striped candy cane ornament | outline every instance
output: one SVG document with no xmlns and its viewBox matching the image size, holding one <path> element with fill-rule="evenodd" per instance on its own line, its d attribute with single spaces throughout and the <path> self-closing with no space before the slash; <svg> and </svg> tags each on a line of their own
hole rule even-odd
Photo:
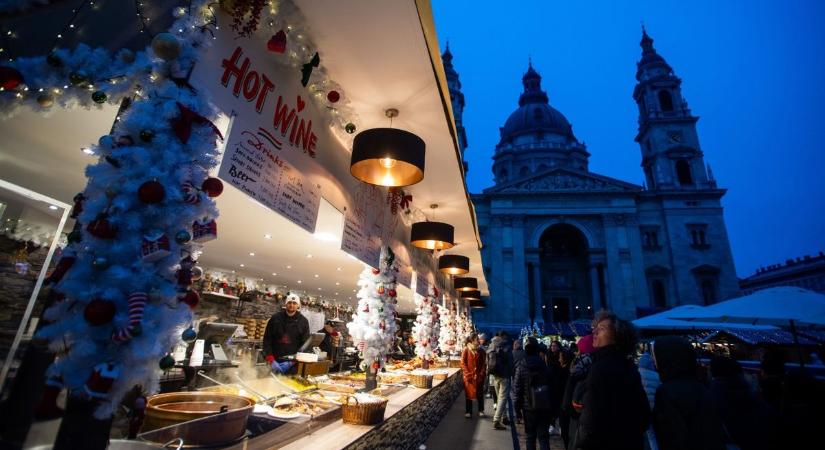
<svg viewBox="0 0 825 450">
<path fill-rule="evenodd" d="M 114 332 L 112 338 L 115 342 L 122 343 L 141 333 L 141 323 L 145 306 L 148 300 L 148 295 L 143 292 L 135 292 L 130 295 L 128 299 L 129 313 L 129 321 L 128 325 Z"/>
</svg>

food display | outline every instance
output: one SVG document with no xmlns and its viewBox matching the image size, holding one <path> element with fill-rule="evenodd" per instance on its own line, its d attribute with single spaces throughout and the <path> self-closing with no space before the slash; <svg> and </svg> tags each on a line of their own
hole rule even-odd
<svg viewBox="0 0 825 450">
<path fill-rule="evenodd" d="M 262 339 L 265 331 L 268 320 L 266 319 L 244 318 L 240 318 L 236 321 L 243 325 L 245 331 L 249 339 Z"/>
<path fill-rule="evenodd" d="M 278 375 L 273 375 L 270 379 L 264 378 L 253 381 L 259 382 L 265 385 L 271 385 L 274 383 L 280 386 L 281 393 L 283 393 L 284 388 L 292 392 L 301 392 L 318 387 L 316 384 L 304 378 L 296 376 Z M 257 384 L 251 383 L 247 383 L 251 387 L 257 391 Z"/>
<path fill-rule="evenodd" d="M 365 389 L 366 385 L 364 381 L 346 379 L 336 378 L 325 377 L 317 379 L 319 389 L 338 392 L 353 393 L 357 391 Z"/>
<path fill-rule="evenodd" d="M 385 372 L 383 373 L 379 373 L 379 382 L 387 384 L 402 384 L 409 383 L 410 379 L 405 373 L 399 372 Z"/>
<path fill-rule="evenodd" d="M 202 392 L 209 392 L 235 395 L 247 398 L 254 402 L 258 402 L 264 399 L 237 384 L 227 384 L 223 385 L 219 385 L 211 386 L 199 389 Z"/>
</svg>

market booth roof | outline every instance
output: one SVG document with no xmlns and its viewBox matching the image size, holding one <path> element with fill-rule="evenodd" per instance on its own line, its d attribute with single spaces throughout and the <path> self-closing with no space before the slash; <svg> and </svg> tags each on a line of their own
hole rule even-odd
<svg viewBox="0 0 825 450">
<path fill-rule="evenodd" d="M 473 209 L 466 187 L 447 88 L 428 2 L 353 2 L 298 0 L 297 4 L 304 16 L 313 41 L 321 51 L 325 70 L 345 92 L 352 108 L 360 117 L 359 130 L 387 126 L 385 109 L 396 108 L 402 111 L 391 126 L 415 133 L 427 143 L 425 180 L 409 189 L 415 205 L 422 209 L 431 204 L 438 204 L 438 220 L 454 225 L 456 247 L 450 252 L 467 256 L 470 260 L 470 276 L 475 277 L 483 294 L 488 293 L 480 256 L 480 242 Z M 220 211 L 218 239 L 207 243 L 200 261 L 204 267 L 223 269 L 263 280 L 267 284 L 306 290 L 307 294 L 355 304 L 354 288 L 361 266 L 340 249 L 343 221 L 342 213 L 322 200 L 315 233 L 307 233 L 289 220 L 251 200 L 237 189 L 228 186 L 216 201 Z M 13 118 L 0 122 L 0 132 L 4 137 L 0 154 L 0 178 L 68 203 L 86 184 L 84 168 L 96 158 L 78 151 L 109 132 L 117 112 L 115 107 L 104 106 L 97 110 L 55 110 L 47 117 L 31 112 L 24 112 Z M 411 292 L 399 290 L 401 312 L 414 310 Z M 381 17 L 365 26 L 364 17 Z"/>
<path fill-rule="evenodd" d="M 647 316 L 634 320 L 633 323 L 637 328 L 644 330 L 670 330 L 674 331 L 679 330 L 683 331 L 698 330 L 714 330 L 734 328 L 739 329 L 745 329 L 762 330 L 775 329 L 775 327 L 767 325 L 754 325 L 739 323 L 729 323 L 690 321 L 675 319 L 672 317 L 682 314 L 690 314 L 694 312 L 702 311 L 704 307 L 697 305 L 681 305 L 659 313 Z"/>
<path fill-rule="evenodd" d="M 718 303 L 707 307 L 674 313 L 671 317 L 675 319 L 690 321 L 736 323 L 788 326 L 791 321 L 798 325 L 804 325 L 825 326 L 825 296 L 808 290 L 794 287 L 777 287 L 758 291 L 752 294 Z"/>
</svg>

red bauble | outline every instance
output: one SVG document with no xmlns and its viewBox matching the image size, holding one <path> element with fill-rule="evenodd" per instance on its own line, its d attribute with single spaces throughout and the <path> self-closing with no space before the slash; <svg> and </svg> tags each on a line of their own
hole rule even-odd
<svg viewBox="0 0 825 450">
<path fill-rule="evenodd" d="M 372 368 L 378 370 L 376 369 L 380 369 L 380 363 L 376 362 L 375 361 L 372 365 Z"/>
<path fill-rule="evenodd" d="M 93 326 L 100 326 L 110 322 L 113 318 L 116 311 L 115 304 L 108 300 L 94 299 L 88 303 L 84 311 L 84 319 Z"/>
<path fill-rule="evenodd" d="M 380 270 L 376 268 L 374 268 L 373 267 L 372 272 L 374 275 L 378 275 L 380 272 Z"/>
<path fill-rule="evenodd" d="M 397 296 L 397 294 L 396 290 L 392 289 L 391 288 L 388 292 L 388 295 L 393 298 Z"/>
<path fill-rule="evenodd" d="M 223 189 L 223 183 L 219 179 L 215 178 L 207 178 L 202 184 L 201 188 L 208 196 L 213 198 L 218 196 L 222 193 Z"/>
<path fill-rule="evenodd" d="M 6 90 L 10 90 L 15 88 L 23 83 L 23 79 L 22 75 L 19 71 L 15 69 L 10 67 L 5 67 L 3 65 L 0 69 L 0 87 Z"/>
<path fill-rule="evenodd" d="M 148 204 L 155 204 L 161 202 L 165 196 L 165 189 L 162 184 L 156 181 L 147 181 L 140 186 L 138 190 L 138 196 L 141 202 Z"/>
<path fill-rule="evenodd" d="M 340 99 L 340 95 L 336 90 L 335 92 L 334 90 L 327 93 L 327 98 L 329 102 L 334 103 L 338 102 Z"/>
<path fill-rule="evenodd" d="M 92 235 L 98 238 L 105 239 L 111 239 L 115 237 L 116 231 L 115 227 L 103 216 L 102 216 L 97 219 L 90 222 L 87 226 L 87 231 Z"/>
<path fill-rule="evenodd" d="M 182 302 L 187 304 L 192 310 L 198 305 L 200 298 L 198 293 L 189 289 L 181 299 Z"/>
</svg>

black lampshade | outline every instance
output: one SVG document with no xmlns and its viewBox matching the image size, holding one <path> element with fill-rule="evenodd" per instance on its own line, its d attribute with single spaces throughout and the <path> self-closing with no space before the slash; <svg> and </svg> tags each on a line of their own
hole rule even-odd
<svg viewBox="0 0 825 450">
<path fill-rule="evenodd" d="M 470 308 L 477 309 L 482 308 L 486 308 L 486 303 L 484 300 L 478 299 L 469 299 L 467 303 Z"/>
<path fill-rule="evenodd" d="M 460 294 L 461 298 L 467 300 L 475 299 L 480 300 L 481 298 L 481 294 L 479 290 L 472 290 L 468 291 L 462 291 Z"/>
<path fill-rule="evenodd" d="M 440 222 L 427 222 L 421 222 L 413 223 L 411 229 L 411 244 L 416 247 L 433 250 L 442 250 L 454 247 L 454 226 Z"/>
<path fill-rule="evenodd" d="M 478 286 L 477 279 L 472 277 L 466 277 L 462 278 L 455 278 L 453 281 L 454 288 L 458 291 L 468 291 L 477 290 Z"/>
<path fill-rule="evenodd" d="M 416 135 L 407 131 L 393 128 L 375 128 L 361 132 L 354 138 L 351 159 L 351 174 L 356 178 L 364 182 L 375 185 L 394 187 L 406 186 L 416 184 L 424 178 L 425 158 L 425 142 Z"/>
<path fill-rule="evenodd" d="M 469 258 L 461 255 L 442 255 L 439 259 L 438 266 L 439 264 L 439 271 L 446 274 L 459 275 L 465 274 L 469 272 Z"/>
</svg>

